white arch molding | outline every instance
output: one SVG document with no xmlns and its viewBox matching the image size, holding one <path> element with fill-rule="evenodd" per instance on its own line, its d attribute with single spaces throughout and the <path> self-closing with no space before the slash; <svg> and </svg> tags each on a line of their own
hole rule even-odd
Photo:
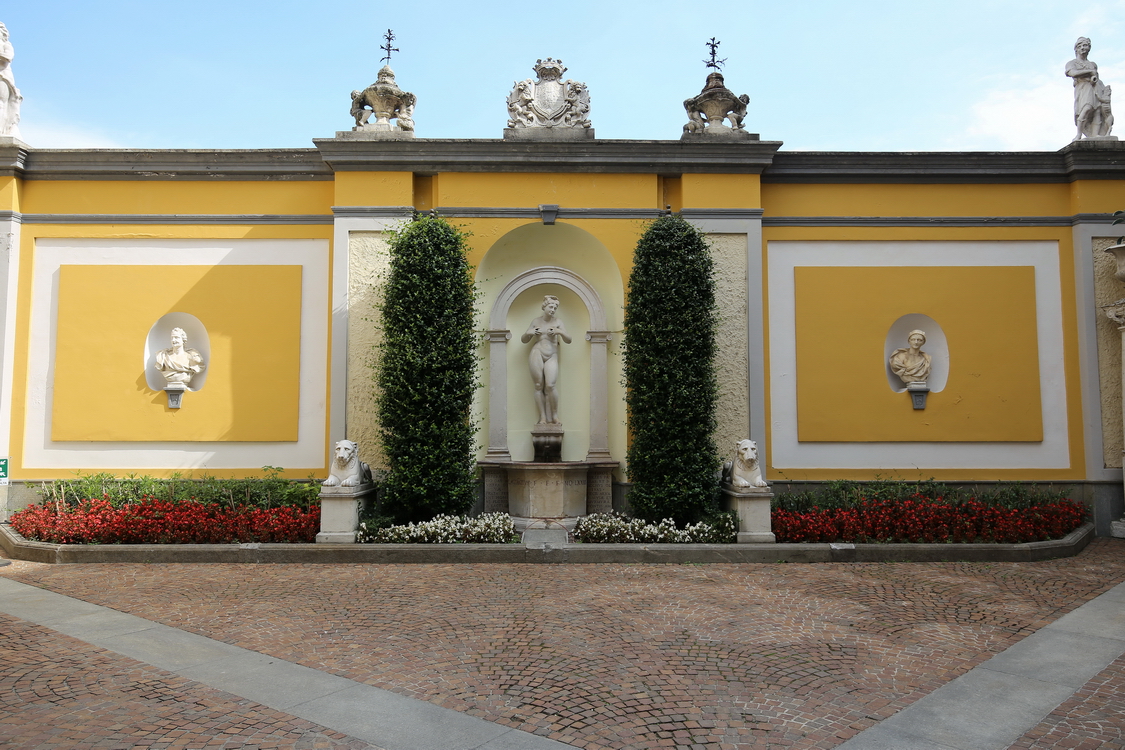
<svg viewBox="0 0 1125 750">
<path fill-rule="evenodd" d="M 611 460 L 608 444 L 608 399 L 607 352 L 610 333 L 607 329 L 605 311 L 599 295 L 590 283 L 568 269 L 554 266 L 542 266 L 521 273 L 505 286 L 497 296 L 490 314 L 487 334 L 489 343 L 489 444 L 485 460 L 496 461 L 511 461 L 507 433 L 507 345 L 512 336 L 511 331 L 505 328 L 509 309 L 519 295 L 536 286 L 547 284 L 562 286 L 575 294 L 586 305 L 591 325 L 584 338 L 590 342 L 590 401 L 588 461 Z"/>
</svg>

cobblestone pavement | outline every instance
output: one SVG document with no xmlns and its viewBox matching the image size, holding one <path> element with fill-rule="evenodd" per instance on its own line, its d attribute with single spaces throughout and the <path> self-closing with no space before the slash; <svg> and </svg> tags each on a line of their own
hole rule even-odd
<svg viewBox="0 0 1125 750">
<path fill-rule="evenodd" d="M 1125 656 L 1106 668 L 1055 710 L 1038 726 L 1024 735 L 1012 748 L 1035 750 L 1052 750 L 1060 747 L 1069 750 L 1125 750 Z"/>
<path fill-rule="evenodd" d="M 154 750 L 261 748 L 301 750 L 379 750 L 370 745 L 309 722 L 193 682 L 36 625 L 0 613 L 0 747 L 44 750 L 111 749 L 145 747 Z"/>
<path fill-rule="evenodd" d="M 1125 579 L 1125 540 L 1098 539 L 1076 558 L 1036 563 L 673 565 L 44 565 L 16 562 L 1 575 L 581 747 L 596 748 L 833 748 Z M 1082 691 L 1021 740 L 1020 748 L 1076 747 L 1087 738 L 1120 743 L 1125 702 L 1120 661 L 1101 673 Z"/>
</svg>

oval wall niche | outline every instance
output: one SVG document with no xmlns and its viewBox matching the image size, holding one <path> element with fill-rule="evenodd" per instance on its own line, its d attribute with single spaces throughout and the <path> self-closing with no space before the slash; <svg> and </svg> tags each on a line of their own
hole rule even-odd
<svg viewBox="0 0 1125 750">
<path fill-rule="evenodd" d="M 885 340 L 883 360 L 885 373 L 889 387 L 896 392 L 904 392 L 906 387 L 902 380 L 890 369 L 889 360 L 896 349 L 908 347 L 908 333 L 916 329 L 925 332 L 926 341 L 921 350 L 931 356 L 931 371 L 927 383 L 931 392 L 939 392 L 945 389 L 948 377 L 950 356 L 947 339 L 940 325 L 932 318 L 923 314 L 914 313 L 902 316 L 893 323 L 889 329 Z"/>
<path fill-rule="evenodd" d="M 149 330 L 145 343 L 144 360 L 146 382 L 149 388 L 156 391 L 163 391 L 167 383 L 155 364 L 156 353 L 171 346 L 171 333 L 174 328 L 182 328 L 186 335 L 186 348 L 195 349 L 200 353 L 207 367 L 193 377 L 188 391 L 198 391 L 203 388 L 207 380 L 211 362 L 210 339 L 204 324 L 196 316 L 183 312 L 173 312 L 165 315 L 156 321 Z"/>
</svg>

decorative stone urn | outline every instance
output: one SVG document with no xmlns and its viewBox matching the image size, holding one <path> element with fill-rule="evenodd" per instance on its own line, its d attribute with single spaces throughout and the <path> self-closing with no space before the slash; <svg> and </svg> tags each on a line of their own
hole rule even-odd
<svg viewBox="0 0 1125 750">
<path fill-rule="evenodd" d="M 743 130 L 743 120 L 746 116 L 749 99 L 748 95 L 737 96 L 730 90 L 725 87 L 723 75 L 716 71 L 707 76 L 706 84 L 700 94 L 684 101 L 684 106 L 689 119 L 683 130 L 682 140 L 692 140 L 700 138 L 754 139 L 757 137 Z M 724 123 L 728 118 L 731 124 L 729 128 Z"/>
<path fill-rule="evenodd" d="M 1113 255 L 1116 262 L 1116 269 L 1114 275 L 1119 281 L 1125 282 L 1125 244 L 1116 244 L 1105 249 L 1105 252 Z"/>
<path fill-rule="evenodd" d="M 377 81 L 363 90 L 352 91 L 351 115 L 356 119 L 352 131 L 337 131 L 337 138 L 382 139 L 405 139 L 414 137 L 413 111 L 416 104 L 416 95 L 398 88 L 393 70 L 387 65 L 379 71 Z M 374 122 L 369 121 L 374 116 Z M 398 122 L 392 123 L 392 118 Z"/>
</svg>

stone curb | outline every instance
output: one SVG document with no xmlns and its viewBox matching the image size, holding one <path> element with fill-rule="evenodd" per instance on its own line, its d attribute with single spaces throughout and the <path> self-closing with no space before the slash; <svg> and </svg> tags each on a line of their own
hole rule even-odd
<svg viewBox="0 0 1125 750">
<path fill-rule="evenodd" d="M 9 558 L 46 563 L 308 563 L 334 564 L 565 563 L 622 563 L 629 564 L 884 562 L 1029 562 L 1074 556 L 1083 550 L 1093 537 L 1094 525 L 1088 522 L 1062 539 L 1018 544 L 893 544 L 791 543 L 755 545 L 717 544 L 573 544 L 532 547 L 516 544 L 342 544 L 96 545 L 50 544 L 26 540 L 6 523 L 0 525 L 0 547 Z"/>
</svg>

